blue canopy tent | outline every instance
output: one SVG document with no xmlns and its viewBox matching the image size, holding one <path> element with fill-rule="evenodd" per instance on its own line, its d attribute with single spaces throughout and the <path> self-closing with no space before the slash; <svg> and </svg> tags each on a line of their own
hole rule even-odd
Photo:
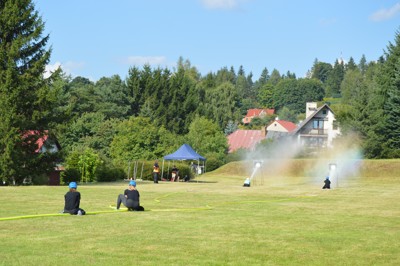
<svg viewBox="0 0 400 266">
<path fill-rule="evenodd" d="M 178 150 L 171 154 L 164 156 L 163 160 L 171 161 L 176 160 L 191 160 L 198 161 L 198 165 L 200 168 L 200 162 L 203 162 L 203 169 L 205 169 L 205 162 L 206 160 L 207 159 L 195 152 L 191 146 L 187 144 L 183 144 Z M 163 169 L 164 167 L 164 161 L 163 162 Z M 196 173 L 198 173 L 197 170 Z"/>
</svg>

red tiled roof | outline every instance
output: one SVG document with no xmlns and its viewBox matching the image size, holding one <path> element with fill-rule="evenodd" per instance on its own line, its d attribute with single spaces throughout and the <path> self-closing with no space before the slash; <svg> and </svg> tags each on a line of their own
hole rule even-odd
<svg viewBox="0 0 400 266">
<path fill-rule="evenodd" d="M 259 115 L 263 112 L 268 115 L 273 115 L 275 111 L 274 109 L 249 109 L 247 112 L 246 117 L 250 117 L 261 116 Z"/>
<path fill-rule="evenodd" d="M 35 152 L 39 152 L 43 146 L 46 141 L 48 137 L 47 132 L 48 134 L 47 130 L 45 130 L 43 136 L 37 139 L 36 143 L 38 146 L 38 147 L 35 151 Z M 29 136 L 40 135 L 40 132 L 38 131 L 32 130 L 25 132 L 24 138 L 28 137 Z"/>
<path fill-rule="evenodd" d="M 253 117 L 258 117 L 262 115 L 272 115 L 276 112 L 275 111 L 274 109 L 248 109 L 247 112 L 246 116 L 242 119 L 242 122 L 245 124 L 250 123 Z"/>
<path fill-rule="evenodd" d="M 282 120 L 278 120 L 275 122 L 277 122 L 289 132 L 290 132 L 294 131 L 297 127 L 297 125 L 289 121 Z"/>
<path fill-rule="evenodd" d="M 258 143 L 265 138 L 265 136 L 261 130 L 237 130 L 231 134 L 227 137 L 228 139 L 229 151 L 227 152 L 231 153 L 240 148 L 249 149 L 253 149 L 257 143 Z"/>
</svg>

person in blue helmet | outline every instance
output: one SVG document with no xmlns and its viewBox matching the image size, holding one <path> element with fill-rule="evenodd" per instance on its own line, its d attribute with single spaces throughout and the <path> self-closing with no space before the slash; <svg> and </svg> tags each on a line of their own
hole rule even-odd
<svg viewBox="0 0 400 266">
<path fill-rule="evenodd" d="M 120 207 L 121 203 L 122 203 L 127 207 L 129 211 L 144 211 L 144 209 L 140 204 L 140 196 L 139 192 L 136 188 L 136 181 L 132 179 L 129 183 L 129 187 L 124 192 L 124 194 L 119 194 L 118 198 L 117 199 L 117 204 L 116 209 L 118 210 Z"/>
<path fill-rule="evenodd" d="M 64 213 L 69 213 L 72 215 L 84 215 L 87 213 L 82 209 L 80 207 L 80 202 L 81 196 L 80 192 L 77 191 L 77 183 L 75 182 L 70 182 L 69 185 L 69 191 L 64 195 L 65 200 Z"/>
<path fill-rule="evenodd" d="M 322 189 L 330 189 L 331 181 L 329 180 L 329 176 L 327 176 L 324 181 L 324 187 L 323 185 Z"/>
<path fill-rule="evenodd" d="M 250 182 L 251 184 L 250 178 L 246 178 L 243 185 L 245 187 L 250 187 Z"/>
</svg>

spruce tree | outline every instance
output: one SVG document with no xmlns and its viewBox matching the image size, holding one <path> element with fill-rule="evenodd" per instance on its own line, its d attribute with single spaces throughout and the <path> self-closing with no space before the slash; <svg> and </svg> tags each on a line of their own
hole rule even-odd
<svg viewBox="0 0 400 266">
<path fill-rule="evenodd" d="M 50 57 L 51 49 L 46 47 L 49 37 L 48 35 L 41 37 L 44 30 L 44 23 L 36 10 L 31 0 L 2 0 L 0 4 L 0 122 L 0 179 L 18 184 L 26 177 L 34 177 L 50 169 L 49 164 L 44 165 L 45 155 L 38 155 L 36 141 L 47 129 L 51 115 L 51 104 L 49 86 L 49 79 L 44 79 L 43 74 Z M 36 134 L 31 134 L 34 129 Z"/>
<path fill-rule="evenodd" d="M 397 158 L 400 157 L 400 32 L 397 30 L 394 44 L 390 43 L 388 47 L 387 55 L 387 59 L 382 68 L 381 79 L 382 93 L 386 99 L 383 108 L 385 113 L 386 125 L 384 128 L 386 142 L 384 146 L 384 157 L 393 157 Z"/>
</svg>

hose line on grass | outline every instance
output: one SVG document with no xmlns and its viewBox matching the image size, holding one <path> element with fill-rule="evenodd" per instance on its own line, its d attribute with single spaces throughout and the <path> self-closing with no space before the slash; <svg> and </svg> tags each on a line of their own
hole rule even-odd
<svg viewBox="0 0 400 266">
<path fill-rule="evenodd" d="M 311 196 L 298 196 L 300 197 L 286 198 L 282 199 L 266 200 L 242 201 L 226 202 L 222 202 L 218 204 L 208 205 L 201 207 L 190 208 L 158 209 L 147 209 L 144 211 L 161 212 L 179 212 L 194 211 L 198 211 L 211 210 L 218 206 L 231 205 L 243 204 L 260 203 L 267 203 L 276 202 L 291 201 L 300 198 L 307 198 Z M 7 217 L 0 217 L 0 221 L 16 220 L 23 219 L 38 218 L 43 217 L 64 216 L 71 215 L 67 213 L 53 213 L 51 214 L 42 214 L 30 215 Z M 102 211 L 86 212 L 86 215 L 93 215 L 107 213 L 111 213 L 128 211 L 127 207 L 116 210 L 114 206 L 110 205 L 113 210 L 106 211 Z M 160 199 L 166 198 L 179 192 L 174 193 L 170 193 L 154 199 L 156 202 L 161 203 Z"/>
</svg>

